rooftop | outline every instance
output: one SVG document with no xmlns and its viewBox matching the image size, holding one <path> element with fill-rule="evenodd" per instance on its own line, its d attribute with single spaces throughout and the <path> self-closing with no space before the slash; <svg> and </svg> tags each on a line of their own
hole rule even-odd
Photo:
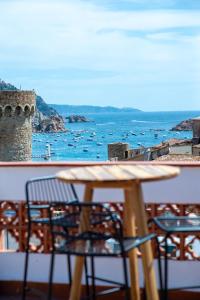
<svg viewBox="0 0 200 300">
<path fill-rule="evenodd" d="M 156 157 L 156 161 L 170 161 L 168 162 L 173 161 L 200 161 L 200 156 L 189 155 L 181 154 L 167 154 L 169 155 L 164 155 L 157 158 Z"/>
<path fill-rule="evenodd" d="M 192 118 L 192 121 L 196 121 L 195 120 L 197 121 L 200 120 L 200 116 L 198 117 Z"/>
</svg>

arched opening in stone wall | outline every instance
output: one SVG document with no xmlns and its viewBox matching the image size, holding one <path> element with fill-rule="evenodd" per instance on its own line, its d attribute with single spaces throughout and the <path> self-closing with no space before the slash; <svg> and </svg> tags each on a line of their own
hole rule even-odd
<svg viewBox="0 0 200 300">
<path fill-rule="evenodd" d="M 31 107 L 31 115 L 33 116 L 35 112 L 35 108 L 33 104 Z"/>
<path fill-rule="evenodd" d="M 15 109 L 15 114 L 16 116 L 20 116 L 22 113 L 22 107 L 21 106 L 17 106 Z"/>
<path fill-rule="evenodd" d="M 0 107 L 0 117 L 2 117 L 3 113 L 3 109 L 4 108 Z"/>
<path fill-rule="evenodd" d="M 24 115 L 26 116 L 30 116 L 30 106 L 28 105 L 27 104 L 24 108 Z"/>
<path fill-rule="evenodd" d="M 10 106 L 6 106 L 4 111 L 4 115 L 7 117 L 11 117 L 12 113 L 12 107 Z"/>
</svg>

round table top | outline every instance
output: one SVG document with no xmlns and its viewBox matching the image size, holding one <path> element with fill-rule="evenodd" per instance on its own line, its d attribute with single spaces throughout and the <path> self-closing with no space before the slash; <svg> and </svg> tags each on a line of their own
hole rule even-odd
<svg viewBox="0 0 200 300">
<path fill-rule="evenodd" d="M 64 170 L 57 173 L 56 176 L 58 179 L 69 182 L 80 183 L 96 182 L 98 183 L 103 182 L 108 183 L 115 182 L 126 182 L 131 181 L 144 182 L 158 180 L 166 179 L 177 176 L 180 172 L 180 169 L 178 167 L 174 167 L 161 165 L 134 165 L 124 164 L 110 165 L 106 164 L 108 165 L 93 166 L 75 167 Z"/>
</svg>

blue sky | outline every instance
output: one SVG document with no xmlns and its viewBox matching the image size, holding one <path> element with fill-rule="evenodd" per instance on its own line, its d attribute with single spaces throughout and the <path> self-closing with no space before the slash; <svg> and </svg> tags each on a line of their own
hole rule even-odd
<svg viewBox="0 0 200 300">
<path fill-rule="evenodd" d="M 80 0 L 0 0 L 0 9 L 1 13 L 0 24 L 0 78 L 24 89 L 33 89 L 49 103 L 71 104 L 108 105 L 123 107 L 135 107 L 146 111 L 177 110 L 200 110 L 200 0 Z"/>
</svg>

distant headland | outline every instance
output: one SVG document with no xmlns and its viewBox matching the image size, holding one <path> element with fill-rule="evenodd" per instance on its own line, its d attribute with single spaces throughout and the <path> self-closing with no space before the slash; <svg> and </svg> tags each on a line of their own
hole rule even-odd
<svg viewBox="0 0 200 300">
<path fill-rule="evenodd" d="M 189 120 L 184 120 L 175 126 L 170 130 L 174 131 L 191 131 L 192 129 L 192 119 L 187 119 Z"/>
<path fill-rule="evenodd" d="M 71 114 L 75 114 L 80 115 L 78 114 L 95 113 L 107 113 L 126 112 L 141 112 L 141 110 L 134 108 L 127 107 L 121 108 L 110 106 L 101 106 L 83 105 L 70 105 L 54 104 L 50 104 L 50 106 L 57 110 L 60 114 L 63 114 L 63 112 L 66 116 Z"/>
</svg>

